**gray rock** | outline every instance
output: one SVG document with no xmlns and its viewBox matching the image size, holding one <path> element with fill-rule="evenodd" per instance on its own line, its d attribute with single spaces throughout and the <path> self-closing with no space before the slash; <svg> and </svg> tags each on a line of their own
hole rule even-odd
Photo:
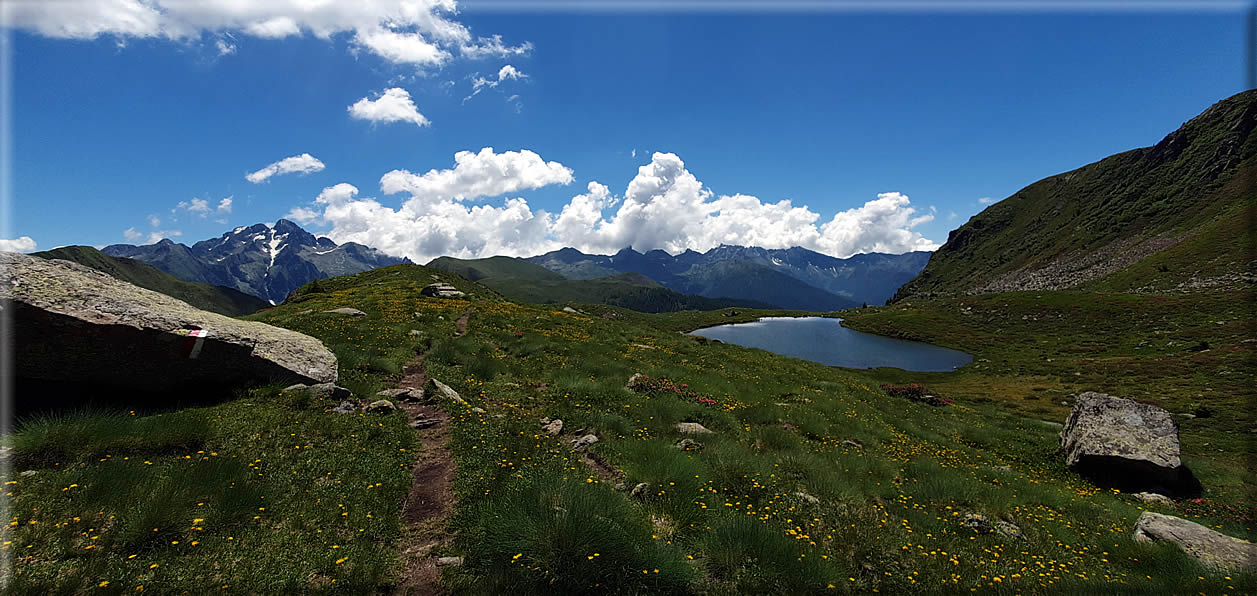
<svg viewBox="0 0 1257 596">
<path fill-rule="evenodd" d="M 319 340 L 299 333 L 258 322 L 244 321 L 197 309 L 180 300 L 121 281 L 99 271 L 63 260 L 51 260 L 5 251 L 0 254 L 0 307 L 13 314 L 13 330 L 22 349 L 14 350 L 14 376 L 21 379 L 53 383 L 65 383 L 140 392 L 161 392 L 197 390 L 214 391 L 262 382 L 315 383 L 337 380 L 337 359 Z"/>
<path fill-rule="evenodd" d="M 704 448 L 703 444 L 688 438 L 683 438 L 676 442 L 674 446 L 683 451 L 696 451 L 701 450 Z"/>
<path fill-rule="evenodd" d="M 369 404 L 365 409 L 366 412 L 385 414 L 393 413 L 397 409 L 394 403 L 388 400 L 378 400 Z"/>
<path fill-rule="evenodd" d="M 1178 426 L 1171 413 L 1159 407 L 1094 392 L 1086 392 L 1079 396 L 1060 434 L 1060 445 L 1065 454 L 1067 464 L 1080 473 L 1094 478 L 1103 483 L 1128 489 L 1161 488 L 1171 490 L 1190 490 L 1191 475 L 1181 465 Z"/>
<path fill-rule="evenodd" d="M 1181 518 L 1145 511 L 1137 521 L 1133 537 L 1137 542 L 1169 541 L 1201 561 L 1205 566 L 1224 571 L 1249 572 L 1257 570 L 1257 544 L 1222 534 L 1204 526 Z"/>
<path fill-rule="evenodd" d="M 446 283 L 434 283 L 426 286 L 421 290 L 421 294 L 428 297 L 447 298 L 462 298 L 466 294 L 458 290 L 453 286 Z"/>
<path fill-rule="evenodd" d="M 800 498 L 806 503 L 815 505 L 820 503 L 820 499 L 805 492 L 800 491 L 794 493 L 795 496 Z"/>
<path fill-rule="evenodd" d="M 486 412 L 487 411 L 482 408 L 478 407 L 473 407 L 469 410 L 473 413 L 481 414 L 486 413 Z M 500 414 L 499 417 L 501 417 Z"/>
<path fill-rule="evenodd" d="M 22 477 L 31 477 L 36 475 L 38 471 L 34 470 L 25 470 L 20 473 L 21 478 Z"/>
<path fill-rule="evenodd" d="M 1141 492 L 1134 495 L 1136 498 L 1142 502 L 1152 504 L 1171 505 L 1174 503 L 1172 499 L 1160 494 L 1148 492 Z"/>
<path fill-rule="evenodd" d="M 356 405 L 352 402 L 348 401 L 344 401 L 330 411 L 340 414 L 348 414 L 353 413 L 356 409 Z"/>
<path fill-rule="evenodd" d="M 631 387 L 640 379 L 644 376 L 640 373 L 635 373 L 631 375 L 626 384 L 626 387 Z"/>
<path fill-rule="evenodd" d="M 555 419 L 544 426 L 542 430 L 549 436 L 557 436 L 562 432 L 563 426 L 563 421 L 560 419 Z"/>
<path fill-rule="evenodd" d="M 386 399 L 403 401 L 408 402 L 419 402 L 423 400 L 424 394 L 423 390 L 418 388 L 402 387 L 384 390 L 376 392 L 376 396 Z"/>
<path fill-rule="evenodd" d="M 284 393 L 306 390 L 309 388 L 309 385 L 302 383 L 297 383 L 284 388 L 282 391 Z"/>
<path fill-rule="evenodd" d="M 320 383 L 302 389 L 308 392 L 312 397 L 324 399 L 346 399 L 352 396 L 352 393 L 346 388 L 338 386 L 332 383 Z"/>
<path fill-rule="evenodd" d="M 296 313 L 298 316 L 303 315 L 310 314 L 314 312 L 313 309 L 306 309 Z"/>
<path fill-rule="evenodd" d="M 1023 539 L 1024 536 L 1019 527 L 1013 523 L 1000 520 L 994 523 L 994 528 L 996 532 L 1005 537 L 1016 539 Z"/>
<path fill-rule="evenodd" d="M 962 522 L 963 527 L 971 529 L 980 534 L 988 534 L 994 531 L 991 522 L 981 515 L 975 514 L 967 514 Z"/>
<path fill-rule="evenodd" d="M 681 422 L 676 424 L 677 431 L 686 434 L 711 434 L 714 432 L 697 423 L 687 422 Z"/>
<path fill-rule="evenodd" d="M 436 562 L 437 567 L 454 566 L 461 566 L 464 561 L 463 557 L 452 556 L 448 557 L 439 557 Z"/>
<path fill-rule="evenodd" d="M 845 440 L 840 443 L 841 446 L 849 447 L 857 449 L 863 450 L 863 446 L 862 443 L 856 440 L 848 439 L 850 440 Z"/>
<path fill-rule="evenodd" d="M 562 310 L 563 312 L 573 314 L 577 314 L 578 312 L 577 310 L 569 306 L 564 306 Z"/>
<path fill-rule="evenodd" d="M 416 429 L 423 429 L 435 426 L 439 424 L 439 420 L 423 418 L 417 418 L 409 423 L 409 427 Z"/>
<path fill-rule="evenodd" d="M 363 317 L 367 316 L 365 312 L 357 309 L 345 307 L 322 311 L 322 312 L 326 313 L 346 315 L 354 317 Z"/>
<path fill-rule="evenodd" d="M 650 489 L 650 483 L 642 482 L 635 485 L 630 492 L 630 496 L 636 498 L 644 498 L 647 496 Z"/>
<path fill-rule="evenodd" d="M 544 417 L 539 420 L 539 421 L 542 426 L 549 425 L 552 420 L 548 417 Z"/>
<path fill-rule="evenodd" d="M 449 400 L 464 406 L 470 406 L 455 390 L 434 378 L 430 378 L 427 385 L 424 389 L 424 395 Z"/>
<path fill-rule="evenodd" d="M 572 451 L 582 451 L 591 445 L 592 445 L 600 441 L 597 436 L 592 434 L 587 434 L 572 441 Z"/>
</svg>

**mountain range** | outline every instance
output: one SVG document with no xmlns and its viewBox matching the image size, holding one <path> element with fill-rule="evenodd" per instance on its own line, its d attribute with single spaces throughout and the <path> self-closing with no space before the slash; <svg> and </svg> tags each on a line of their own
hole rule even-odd
<svg viewBox="0 0 1257 596">
<path fill-rule="evenodd" d="M 670 289 L 683 293 L 715 298 L 728 297 L 760 301 L 786 308 L 820 311 L 829 311 L 867 304 L 883 304 L 902 284 L 914 278 L 925 266 L 932 253 L 920 251 L 896 255 L 876 253 L 858 254 L 843 260 L 800 247 L 781 249 L 721 245 L 704 253 L 688 250 L 675 256 L 659 249 L 641 253 L 627 247 L 613 255 L 592 255 L 568 248 L 525 259 L 571 279 L 588 279 L 622 273 L 640 273 Z"/>
<path fill-rule="evenodd" d="M 289 220 L 280 219 L 272 226 L 261 224 L 238 227 L 220 237 L 196 242 L 191 247 L 165 239 L 155 244 L 140 246 L 117 244 L 107 246 L 101 251 L 110 256 L 130 258 L 150 264 L 184 281 L 205 283 L 232 288 L 275 304 L 282 302 L 291 291 L 313 280 L 356 273 L 389 265 L 409 263 L 409 259 L 390 256 L 372 248 L 352 242 L 339 245 L 325 237 L 316 237 Z"/>
</svg>

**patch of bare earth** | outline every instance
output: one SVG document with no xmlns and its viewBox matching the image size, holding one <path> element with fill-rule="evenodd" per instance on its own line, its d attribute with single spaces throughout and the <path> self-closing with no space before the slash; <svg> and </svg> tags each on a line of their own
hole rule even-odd
<svg viewBox="0 0 1257 596">
<path fill-rule="evenodd" d="M 449 447 L 450 429 L 450 415 L 437 405 L 403 402 L 399 406 L 409 417 L 416 430 L 420 446 L 413 470 L 413 481 L 402 508 L 402 515 L 406 525 L 402 541 L 403 572 L 393 593 L 399 595 L 425 595 L 442 593 L 439 568 L 433 550 L 448 543 L 445 523 L 454 506 L 453 483 L 455 468 Z M 420 355 L 405 367 L 404 375 L 398 386 L 422 389 L 427 383 L 425 357 Z M 460 331 L 465 329 L 466 313 L 459 322 Z"/>
<path fill-rule="evenodd" d="M 472 308 L 470 305 L 456 321 L 456 326 L 455 337 L 461 337 L 465 335 L 469 319 L 472 312 Z"/>
</svg>

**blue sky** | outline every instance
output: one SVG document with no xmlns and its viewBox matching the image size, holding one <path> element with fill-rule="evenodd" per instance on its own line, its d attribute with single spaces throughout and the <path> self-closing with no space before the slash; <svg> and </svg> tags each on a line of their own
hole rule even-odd
<svg viewBox="0 0 1257 596">
<path fill-rule="evenodd" d="M 30 237 L 40 250 L 70 244 L 147 243 L 163 236 L 190 244 L 237 227 L 287 216 L 339 242 L 357 241 L 424 262 L 435 256 L 529 255 L 566 245 L 590 251 L 708 248 L 720 242 L 780 247 L 798 244 L 837 256 L 873 250 L 891 252 L 934 247 L 970 216 L 1029 183 L 1125 150 L 1152 144 L 1213 103 L 1245 89 L 1244 24 L 1239 10 L 1075 14 L 1058 12 L 725 13 L 499 12 L 435 10 L 437 25 L 417 17 L 405 21 L 388 0 L 341 6 L 363 14 L 302 14 L 280 0 L 252 15 L 214 14 L 214 0 L 200 14 L 169 14 L 147 23 L 120 21 L 107 10 L 19 10 L 11 36 L 12 208 L 4 238 Z M 256 184 L 245 176 L 288 158 L 307 171 L 279 172 Z"/>
</svg>

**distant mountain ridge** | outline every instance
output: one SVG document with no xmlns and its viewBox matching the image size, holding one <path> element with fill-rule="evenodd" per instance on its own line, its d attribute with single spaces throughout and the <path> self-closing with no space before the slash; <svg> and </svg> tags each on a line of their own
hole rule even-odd
<svg viewBox="0 0 1257 596">
<path fill-rule="evenodd" d="M 389 265 L 410 263 L 409 259 L 390 256 L 372 248 L 352 242 L 339 245 L 325 237 L 316 237 L 289 220 L 280 219 L 272 227 L 262 223 L 239 227 L 216 238 L 196 242 L 191 247 L 165 239 L 155 244 L 140 246 L 121 244 L 107 246 L 101 251 L 110 256 L 132 258 L 152 265 L 182 280 L 229 287 L 276 304 L 282 302 L 291 291 L 313 280 L 356 273 Z"/>
<path fill-rule="evenodd" d="M 31 254 L 42 258 L 68 260 L 101 271 L 117 279 L 176 298 L 200 309 L 230 316 L 239 316 L 251 314 L 270 305 L 264 300 L 231 288 L 198 282 L 188 282 L 140 261 L 123 257 L 114 257 L 87 246 L 68 246 Z"/>
<path fill-rule="evenodd" d="M 661 249 L 641 253 L 627 247 L 613 255 L 589 255 L 569 247 L 525 259 L 571 279 L 588 279 L 626 272 L 640 273 L 678 292 L 710 297 L 731 297 L 761 301 L 787 308 L 826 311 L 868 304 L 883 304 L 903 284 L 915 277 L 926 265 L 932 253 L 919 251 L 896 255 L 877 253 L 858 254 L 843 260 L 800 247 L 782 249 L 721 245 L 704 253 L 688 250 L 674 256 Z"/>
<path fill-rule="evenodd" d="M 1253 225 L 1257 218 L 1253 191 L 1257 178 L 1257 90 L 1249 90 L 1220 101 L 1186 123 L 1153 146 L 1127 151 L 1064 173 L 1044 178 L 995 203 L 953 231 L 919 276 L 900 289 L 895 299 L 1013 291 L 1079 288 L 1117 292 L 1233 287 L 1257 281 Z"/>
</svg>

